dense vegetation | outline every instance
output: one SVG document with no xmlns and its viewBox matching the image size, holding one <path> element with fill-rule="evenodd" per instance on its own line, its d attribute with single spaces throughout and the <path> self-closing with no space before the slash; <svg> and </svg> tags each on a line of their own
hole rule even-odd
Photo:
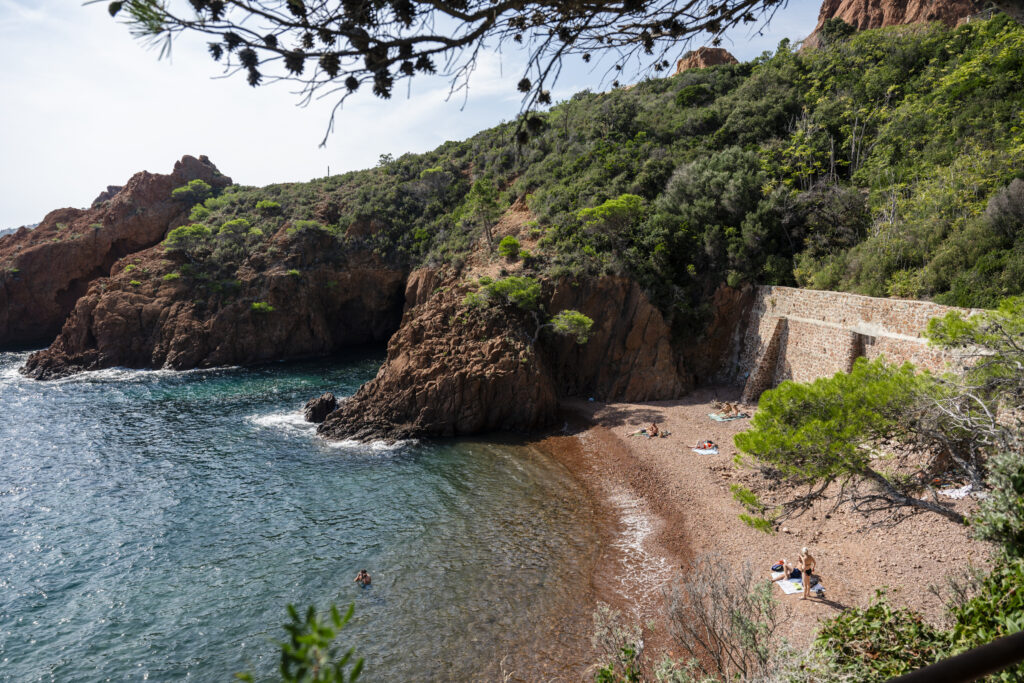
<svg viewBox="0 0 1024 683">
<path fill-rule="evenodd" d="M 1000 16 L 954 29 L 938 26 L 903 26 L 852 34 L 836 30 L 824 48 L 796 52 L 785 40 L 775 53 L 745 64 L 711 67 L 604 93 L 583 92 L 532 119 L 529 143 L 513 144 L 514 121 L 424 154 L 383 157 L 376 168 L 298 184 L 232 188 L 195 206 L 193 233 L 192 272 L 216 271 L 227 279 L 244 257 L 282 247 L 272 238 L 312 231 L 331 238 L 340 252 L 358 243 L 399 264 L 461 263 L 482 234 L 493 249 L 492 224 L 516 200 L 525 201 L 537 220 L 530 231 L 541 239 L 534 251 L 517 254 L 511 241 L 501 248 L 505 259 L 520 259 L 536 274 L 630 273 L 643 284 L 679 330 L 698 315 L 710 289 L 722 281 L 770 283 L 934 299 L 944 303 L 988 307 L 1024 289 L 1024 87 L 1024 28 Z"/>
</svg>

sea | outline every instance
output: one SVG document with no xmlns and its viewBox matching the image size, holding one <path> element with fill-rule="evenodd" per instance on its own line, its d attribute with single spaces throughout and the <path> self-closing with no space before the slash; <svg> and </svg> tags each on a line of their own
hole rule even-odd
<svg viewBox="0 0 1024 683">
<path fill-rule="evenodd" d="M 601 543 L 595 506 L 570 473 L 548 454 L 516 439 L 417 441 L 390 444 L 323 441 L 301 417 L 302 403 L 326 390 L 345 397 L 375 375 L 384 358 L 381 349 L 314 361 L 180 372 L 113 369 L 42 383 L 18 374 L 27 353 L 0 353 L 0 681 L 230 681 L 239 671 L 272 681 L 277 671 L 289 603 L 300 610 L 354 606 L 354 617 L 338 638 L 339 647 L 365 659 L 364 681 L 501 681 L 578 676 L 580 661 L 561 653 L 579 650 L 591 598 L 590 581 Z M 352 582 L 359 569 L 367 569 L 373 580 L 366 589 Z"/>
</svg>

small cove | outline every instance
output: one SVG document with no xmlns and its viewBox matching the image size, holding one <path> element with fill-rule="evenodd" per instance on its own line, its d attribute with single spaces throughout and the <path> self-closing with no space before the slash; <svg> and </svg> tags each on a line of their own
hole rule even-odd
<svg viewBox="0 0 1024 683">
<path fill-rule="evenodd" d="M 177 373 L 113 370 L 42 384 L 16 374 L 26 354 L 4 353 L 0 363 L 0 680 L 229 680 L 235 671 L 273 672 L 286 603 L 356 605 L 356 617 L 341 639 L 367 658 L 366 680 L 500 680 L 500 660 L 521 679 L 580 671 L 578 658 L 558 659 L 560 652 L 580 650 L 592 597 L 591 576 L 601 546 L 595 505 L 562 465 L 538 449 L 514 443 L 476 440 L 382 445 L 326 444 L 297 413 L 304 400 L 326 389 L 346 396 L 377 372 L 382 355 L 365 353 L 321 361 Z M 375 578 L 372 588 L 358 591 L 351 578 L 365 566 Z"/>
</svg>

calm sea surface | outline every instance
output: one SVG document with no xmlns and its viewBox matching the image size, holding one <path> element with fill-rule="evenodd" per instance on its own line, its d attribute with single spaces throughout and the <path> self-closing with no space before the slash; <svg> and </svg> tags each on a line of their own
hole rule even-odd
<svg viewBox="0 0 1024 683">
<path fill-rule="evenodd" d="M 250 670 L 262 678 L 274 673 L 287 603 L 356 605 L 356 617 L 342 637 L 367 659 L 366 681 L 500 680 L 499 661 L 522 673 L 550 667 L 568 619 L 578 622 L 598 544 L 592 505 L 564 469 L 539 451 L 523 446 L 475 441 L 407 444 L 391 447 L 324 443 L 300 417 L 301 403 L 327 389 L 346 396 L 377 372 L 381 356 L 361 355 L 319 362 L 182 373 L 111 370 L 45 384 L 26 379 L 15 372 L 27 354 L 0 352 L 0 681 L 232 680 L 234 672 Z M 351 580 L 364 567 L 374 578 L 372 588 L 358 590 Z"/>
</svg>

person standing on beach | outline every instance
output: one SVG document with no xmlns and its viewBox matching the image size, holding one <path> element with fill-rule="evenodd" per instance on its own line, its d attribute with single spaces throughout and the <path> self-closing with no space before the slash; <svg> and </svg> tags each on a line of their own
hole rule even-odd
<svg viewBox="0 0 1024 683">
<path fill-rule="evenodd" d="M 809 595 L 811 584 L 811 576 L 816 568 L 816 560 L 808 551 L 808 547 L 802 547 L 799 559 L 799 566 L 802 575 L 803 593 L 802 600 L 806 600 Z"/>
</svg>

